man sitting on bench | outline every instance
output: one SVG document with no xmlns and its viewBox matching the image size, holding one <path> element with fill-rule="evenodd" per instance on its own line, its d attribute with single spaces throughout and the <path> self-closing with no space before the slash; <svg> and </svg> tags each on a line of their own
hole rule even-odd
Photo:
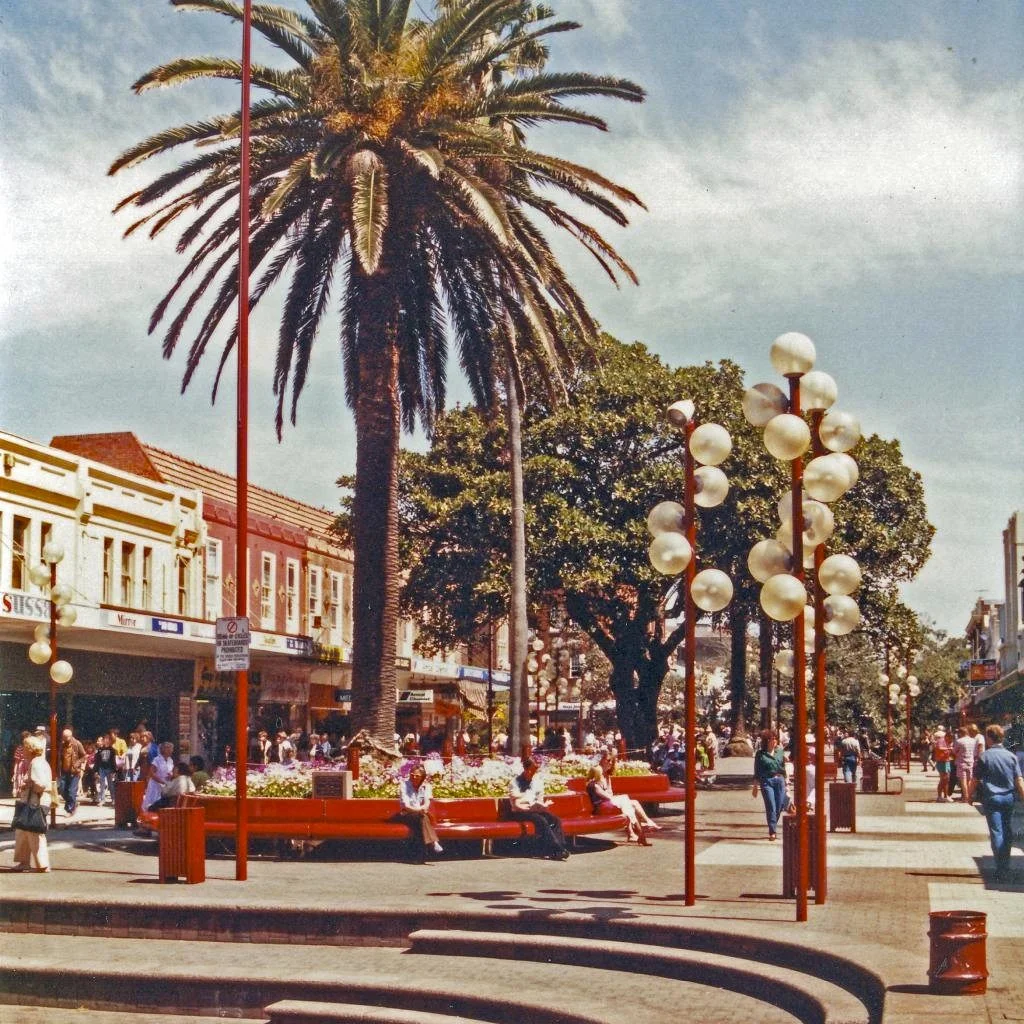
<svg viewBox="0 0 1024 1024">
<path fill-rule="evenodd" d="M 569 855 L 560 819 L 546 808 L 551 804 L 544 799 L 543 785 L 536 777 L 538 766 L 536 761 L 528 757 L 523 760 L 523 772 L 512 780 L 510 787 L 511 808 L 509 814 L 511 819 L 531 822 L 534 826 L 542 856 L 555 860 L 566 860 Z"/>
</svg>

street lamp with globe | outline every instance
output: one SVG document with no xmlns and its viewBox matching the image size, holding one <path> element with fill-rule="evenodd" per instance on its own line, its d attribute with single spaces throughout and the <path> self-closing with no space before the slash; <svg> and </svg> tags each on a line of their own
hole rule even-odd
<svg viewBox="0 0 1024 1024">
<path fill-rule="evenodd" d="M 52 539 L 43 544 L 42 562 L 31 567 L 29 571 L 30 580 L 37 586 L 49 592 L 49 622 L 39 624 L 34 630 L 34 641 L 28 649 L 28 657 L 36 665 L 49 665 L 49 724 L 51 772 L 54 780 L 59 777 L 56 687 L 69 683 L 73 675 L 73 668 L 69 662 L 58 657 L 57 625 L 70 626 L 76 621 L 77 613 L 70 603 L 72 595 L 72 587 L 57 582 L 57 566 L 64 558 L 64 548 Z M 51 805 L 51 826 L 56 824 L 56 800 Z"/>
<path fill-rule="evenodd" d="M 697 572 L 696 507 L 713 508 L 725 501 L 729 487 L 727 477 L 718 467 L 730 454 L 732 443 L 729 433 L 719 423 L 698 424 L 695 417 L 695 404 L 688 399 L 672 403 L 666 413 L 668 421 L 683 437 L 684 502 L 664 501 L 654 507 L 648 517 L 648 528 L 653 538 L 649 548 L 649 559 L 658 572 L 668 576 L 684 575 L 684 620 L 686 804 L 684 832 L 685 906 L 695 905 L 696 686 L 695 655 L 695 629 L 697 610 L 713 613 L 723 610 L 733 598 L 733 583 L 724 572 L 711 567 Z"/>
</svg>

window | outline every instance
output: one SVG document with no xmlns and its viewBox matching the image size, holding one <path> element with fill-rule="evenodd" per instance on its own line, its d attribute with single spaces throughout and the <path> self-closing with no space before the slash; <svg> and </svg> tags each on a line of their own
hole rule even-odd
<svg viewBox="0 0 1024 1024">
<path fill-rule="evenodd" d="M 310 632 L 322 628 L 321 612 L 322 594 L 322 567 L 310 566 L 308 573 L 308 602 L 307 606 L 308 628 Z"/>
<path fill-rule="evenodd" d="M 330 597 L 329 616 L 329 623 L 331 631 L 337 631 L 341 629 L 343 618 L 343 576 L 335 572 L 329 572 L 329 593 Z"/>
<path fill-rule="evenodd" d="M 189 564 L 186 559 L 178 557 L 176 565 L 177 573 L 177 610 L 180 615 L 187 616 L 190 610 L 189 593 Z"/>
<path fill-rule="evenodd" d="M 13 533 L 12 540 L 13 552 L 11 584 L 11 588 L 17 590 L 26 590 L 29 582 L 28 569 L 29 538 L 30 520 L 24 517 L 15 516 L 13 522 Z"/>
<path fill-rule="evenodd" d="M 103 538 L 103 577 L 102 604 L 113 604 L 114 542 L 112 538 Z"/>
<path fill-rule="evenodd" d="M 53 539 L 53 523 L 42 522 L 40 528 L 39 563 L 47 564 L 43 558 L 42 553 L 47 544 Z"/>
<path fill-rule="evenodd" d="M 207 620 L 215 620 L 221 613 L 222 577 L 221 554 L 221 541 L 217 539 L 211 539 L 206 542 L 205 551 L 205 616 Z"/>
<path fill-rule="evenodd" d="M 153 594 L 152 585 L 153 563 L 153 548 L 144 546 L 142 556 L 142 594 L 141 607 L 144 609 L 153 609 Z"/>
<path fill-rule="evenodd" d="M 260 615 L 263 628 L 268 629 L 274 629 L 275 625 L 274 591 L 275 581 L 275 555 L 268 553 L 262 555 L 260 589 L 261 604 Z"/>
<path fill-rule="evenodd" d="M 299 593 L 300 565 L 298 561 L 289 558 L 286 562 L 286 620 L 285 631 L 291 633 L 299 633 Z"/>
<path fill-rule="evenodd" d="M 121 548 L 120 599 L 121 607 L 134 607 L 135 570 L 135 560 L 136 550 L 134 544 L 122 542 Z"/>
</svg>

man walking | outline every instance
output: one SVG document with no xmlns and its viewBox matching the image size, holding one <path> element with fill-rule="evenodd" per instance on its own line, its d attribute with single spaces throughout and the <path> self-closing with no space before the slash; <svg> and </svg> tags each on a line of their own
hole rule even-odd
<svg viewBox="0 0 1024 1024">
<path fill-rule="evenodd" d="M 857 765 L 860 759 L 861 753 L 860 743 L 853 729 L 847 728 L 843 739 L 840 744 L 840 755 L 844 782 L 851 783 L 856 781 Z"/>
<path fill-rule="evenodd" d="M 976 762 L 975 775 L 989 829 L 991 847 L 995 861 L 995 879 L 1003 882 L 1009 878 L 1013 836 L 1012 825 L 1014 790 L 1024 801 L 1024 776 L 1017 758 L 1003 746 L 1004 730 L 999 725 L 991 724 L 985 729 L 986 749 Z"/>
<path fill-rule="evenodd" d="M 86 765 L 86 754 L 83 744 L 74 736 L 71 727 L 66 727 L 62 733 L 58 760 L 60 773 L 58 783 L 58 789 L 65 802 L 65 812 L 67 819 L 73 818 L 77 811 L 80 781 Z"/>
</svg>

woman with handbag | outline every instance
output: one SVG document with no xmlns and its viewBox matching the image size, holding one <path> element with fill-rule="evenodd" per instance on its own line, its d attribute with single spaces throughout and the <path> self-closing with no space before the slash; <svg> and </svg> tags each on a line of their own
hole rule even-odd
<svg viewBox="0 0 1024 1024">
<path fill-rule="evenodd" d="M 28 775 L 21 789 L 16 795 L 16 804 L 14 818 L 12 823 L 15 830 L 14 871 L 29 871 L 34 860 L 36 872 L 50 872 L 46 833 L 47 827 L 47 815 L 50 805 L 53 779 L 51 769 L 44 756 L 45 743 L 41 737 L 31 736 L 24 741 L 24 747 L 30 759 Z"/>
</svg>

